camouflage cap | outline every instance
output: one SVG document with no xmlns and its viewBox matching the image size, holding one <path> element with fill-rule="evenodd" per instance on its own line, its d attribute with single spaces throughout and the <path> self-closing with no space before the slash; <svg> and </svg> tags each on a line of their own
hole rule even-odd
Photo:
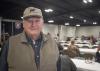
<svg viewBox="0 0 100 71">
<path fill-rule="evenodd" d="M 40 9 L 33 7 L 29 7 L 27 8 L 26 8 L 23 14 L 23 18 L 35 16 L 40 17 L 44 17 L 42 15 L 42 11 Z"/>
</svg>

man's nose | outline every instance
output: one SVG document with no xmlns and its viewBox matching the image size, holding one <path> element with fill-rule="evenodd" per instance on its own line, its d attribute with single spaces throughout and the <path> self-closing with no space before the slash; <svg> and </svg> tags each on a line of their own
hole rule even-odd
<svg viewBox="0 0 100 71">
<path fill-rule="evenodd" d="M 33 25 L 36 25 L 36 23 L 37 22 L 33 21 L 32 20 L 31 25 L 35 26 Z"/>
</svg>

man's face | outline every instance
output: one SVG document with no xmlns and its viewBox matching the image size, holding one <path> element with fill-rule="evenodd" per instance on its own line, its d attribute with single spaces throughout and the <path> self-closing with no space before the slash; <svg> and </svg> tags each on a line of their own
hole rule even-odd
<svg viewBox="0 0 100 71">
<path fill-rule="evenodd" d="M 43 23 L 43 18 L 35 17 L 31 17 L 33 18 L 28 18 L 23 21 L 23 27 L 25 32 L 29 35 L 36 35 L 40 34 L 40 33 L 42 30 L 43 25 L 44 21 Z"/>
</svg>

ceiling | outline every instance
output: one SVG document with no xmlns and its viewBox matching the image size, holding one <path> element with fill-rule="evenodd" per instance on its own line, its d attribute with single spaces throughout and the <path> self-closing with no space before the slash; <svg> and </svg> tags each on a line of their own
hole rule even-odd
<svg viewBox="0 0 100 71">
<path fill-rule="evenodd" d="M 52 19 L 53 21 L 54 19 L 54 23 L 51 24 L 60 24 L 64 25 L 66 23 L 64 22 L 69 23 L 70 23 L 71 26 L 76 26 L 74 25 L 79 24 L 83 26 L 89 26 L 87 25 L 91 26 L 89 25 L 93 26 L 93 22 L 97 22 L 97 24 L 95 24 L 100 26 L 100 15 L 98 11 L 100 10 L 100 0 L 93 0 L 93 3 L 90 3 L 86 4 L 82 2 L 84 1 L 80 0 L 1 0 L 0 5 L 0 16 L 7 19 L 19 19 L 20 21 L 22 14 L 23 16 L 23 12 L 26 7 L 32 6 L 37 7 L 41 9 L 43 13 L 45 22 L 45 23 L 49 22 L 47 21 Z M 50 13 L 47 13 L 43 10 L 47 9 L 50 8 L 54 10 L 54 11 Z M 74 17 L 73 19 L 69 18 L 69 16 L 73 16 Z M 85 18 L 86 22 L 83 21 Z"/>
</svg>

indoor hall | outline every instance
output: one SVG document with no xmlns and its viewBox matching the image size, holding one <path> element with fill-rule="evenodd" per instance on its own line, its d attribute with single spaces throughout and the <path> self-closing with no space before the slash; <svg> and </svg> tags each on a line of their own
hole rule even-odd
<svg viewBox="0 0 100 71">
<path fill-rule="evenodd" d="M 0 54 L 0 71 L 51 71 L 100 71 L 100 0 L 19 0 L 21 1 L 13 0 L 1 0 L 0 3 Z"/>
</svg>

